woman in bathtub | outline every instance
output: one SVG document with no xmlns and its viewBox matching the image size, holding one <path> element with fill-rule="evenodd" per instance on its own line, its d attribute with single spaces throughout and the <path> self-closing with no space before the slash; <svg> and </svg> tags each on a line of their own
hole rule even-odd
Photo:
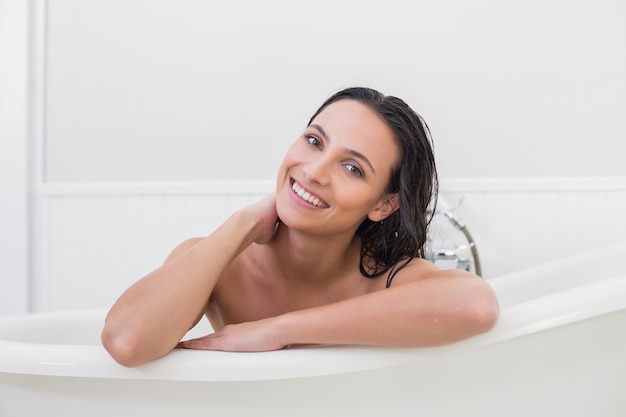
<svg viewBox="0 0 626 417">
<path fill-rule="evenodd" d="M 491 287 L 478 276 L 459 270 L 440 270 L 424 258 L 424 247 L 430 216 L 428 207 L 437 189 L 436 168 L 428 130 L 423 120 L 399 99 L 365 88 L 350 88 L 334 95 L 314 114 L 301 136 L 288 148 L 277 176 L 275 193 L 254 204 L 237 211 L 209 236 L 187 240 L 174 249 L 162 266 L 131 286 L 115 303 L 107 317 L 102 334 L 103 345 L 116 361 L 130 368 L 163 356 L 175 348 L 233 351 L 269 351 L 300 344 L 352 344 L 398 347 L 434 346 L 454 342 L 491 329 L 498 315 L 498 305 Z M 182 337 L 206 314 L 216 332 L 198 339 L 180 342 Z"/>
</svg>

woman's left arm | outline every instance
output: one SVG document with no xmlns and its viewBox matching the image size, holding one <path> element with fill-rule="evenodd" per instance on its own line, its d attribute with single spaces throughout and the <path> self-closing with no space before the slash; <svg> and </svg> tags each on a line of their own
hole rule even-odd
<svg viewBox="0 0 626 417">
<path fill-rule="evenodd" d="M 288 345 L 305 344 L 349 344 L 394 347 L 421 347 L 442 345 L 458 341 L 490 330 L 495 324 L 499 309 L 495 294 L 487 282 L 472 274 L 458 270 L 431 270 L 421 273 L 419 279 L 414 278 L 415 269 L 422 269 L 413 264 L 398 273 L 390 287 L 338 302 L 317 307 L 291 312 L 275 317 L 252 322 L 230 325 L 211 335 L 182 343 L 184 348 L 235 351 L 260 351 L 280 349 Z"/>
</svg>

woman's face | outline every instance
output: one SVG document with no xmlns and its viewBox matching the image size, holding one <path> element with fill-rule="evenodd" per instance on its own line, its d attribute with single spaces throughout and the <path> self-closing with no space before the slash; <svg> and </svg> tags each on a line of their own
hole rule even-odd
<svg viewBox="0 0 626 417">
<path fill-rule="evenodd" d="M 277 211 L 282 222 L 291 228 L 305 229 L 312 233 L 353 233 L 367 216 L 373 221 L 380 221 L 397 209 L 397 196 L 384 193 L 399 155 L 398 148 L 392 131 L 380 117 L 365 105 L 353 100 L 343 99 L 329 105 L 317 116 L 288 150 L 279 169 L 277 180 Z"/>
</svg>

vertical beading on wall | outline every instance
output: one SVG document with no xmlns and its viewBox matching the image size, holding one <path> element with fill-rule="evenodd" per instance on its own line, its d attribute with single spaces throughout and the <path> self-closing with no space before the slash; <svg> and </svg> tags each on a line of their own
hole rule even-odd
<svg viewBox="0 0 626 417">
<path fill-rule="evenodd" d="M 471 229 L 480 250 L 485 276 L 491 277 L 561 257 L 582 252 L 623 240 L 626 235 L 626 218 L 621 213 L 621 208 L 626 207 L 626 190 L 621 181 L 616 184 L 611 180 L 598 179 L 591 185 L 575 186 L 576 180 L 559 180 L 552 184 L 544 185 L 538 180 L 529 181 L 529 186 L 521 188 L 515 182 L 507 192 L 506 180 L 496 189 L 481 190 L 472 186 L 465 190 L 442 192 L 453 203 L 463 197 L 463 203 L 458 211 Z"/>
<path fill-rule="evenodd" d="M 272 183 L 268 182 L 234 186 L 226 184 L 197 187 L 151 184 L 137 187 L 111 186 L 50 187 L 43 195 L 40 238 L 44 240 L 38 259 L 42 266 L 39 271 L 35 311 L 107 307 L 133 282 L 157 267 L 174 247 L 185 239 L 209 234 L 233 211 L 261 198 L 272 189 Z M 567 183 L 561 190 L 558 183 L 550 187 L 539 186 L 532 180 L 526 188 L 504 182 L 494 188 L 489 182 L 477 181 L 469 183 L 443 183 L 442 192 L 452 207 L 463 197 L 463 203 L 456 211 L 465 221 L 476 239 L 487 279 L 553 259 L 623 240 L 626 235 L 626 221 L 619 208 L 626 207 L 626 188 L 620 185 L 612 187 L 594 186 L 576 189 Z"/>
</svg>

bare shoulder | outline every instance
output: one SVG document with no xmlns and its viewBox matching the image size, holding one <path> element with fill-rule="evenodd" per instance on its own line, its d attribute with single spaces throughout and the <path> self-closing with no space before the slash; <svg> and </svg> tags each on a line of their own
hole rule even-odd
<svg viewBox="0 0 626 417">
<path fill-rule="evenodd" d="M 473 311 L 477 312 L 477 317 L 479 321 L 486 323 L 488 328 L 492 327 L 498 315 L 499 305 L 495 292 L 489 283 L 481 277 L 467 271 L 456 269 L 440 269 L 430 262 L 423 259 L 414 259 L 406 267 L 398 272 L 391 284 L 391 288 L 396 288 L 405 285 L 413 285 L 425 294 L 429 294 L 430 301 L 445 305 L 464 306 Z"/>
<path fill-rule="evenodd" d="M 428 279 L 441 278 L 465 278 L 470 279 L 474 278 L 482 281 L 481 278 L 467 271 L 455 269 L 440 269 L 428 260 L 418 258 L 414 258 L 404 268 L 400 269 L 394 277 L 391 285 L 395 286 Z"/>
</svg>

